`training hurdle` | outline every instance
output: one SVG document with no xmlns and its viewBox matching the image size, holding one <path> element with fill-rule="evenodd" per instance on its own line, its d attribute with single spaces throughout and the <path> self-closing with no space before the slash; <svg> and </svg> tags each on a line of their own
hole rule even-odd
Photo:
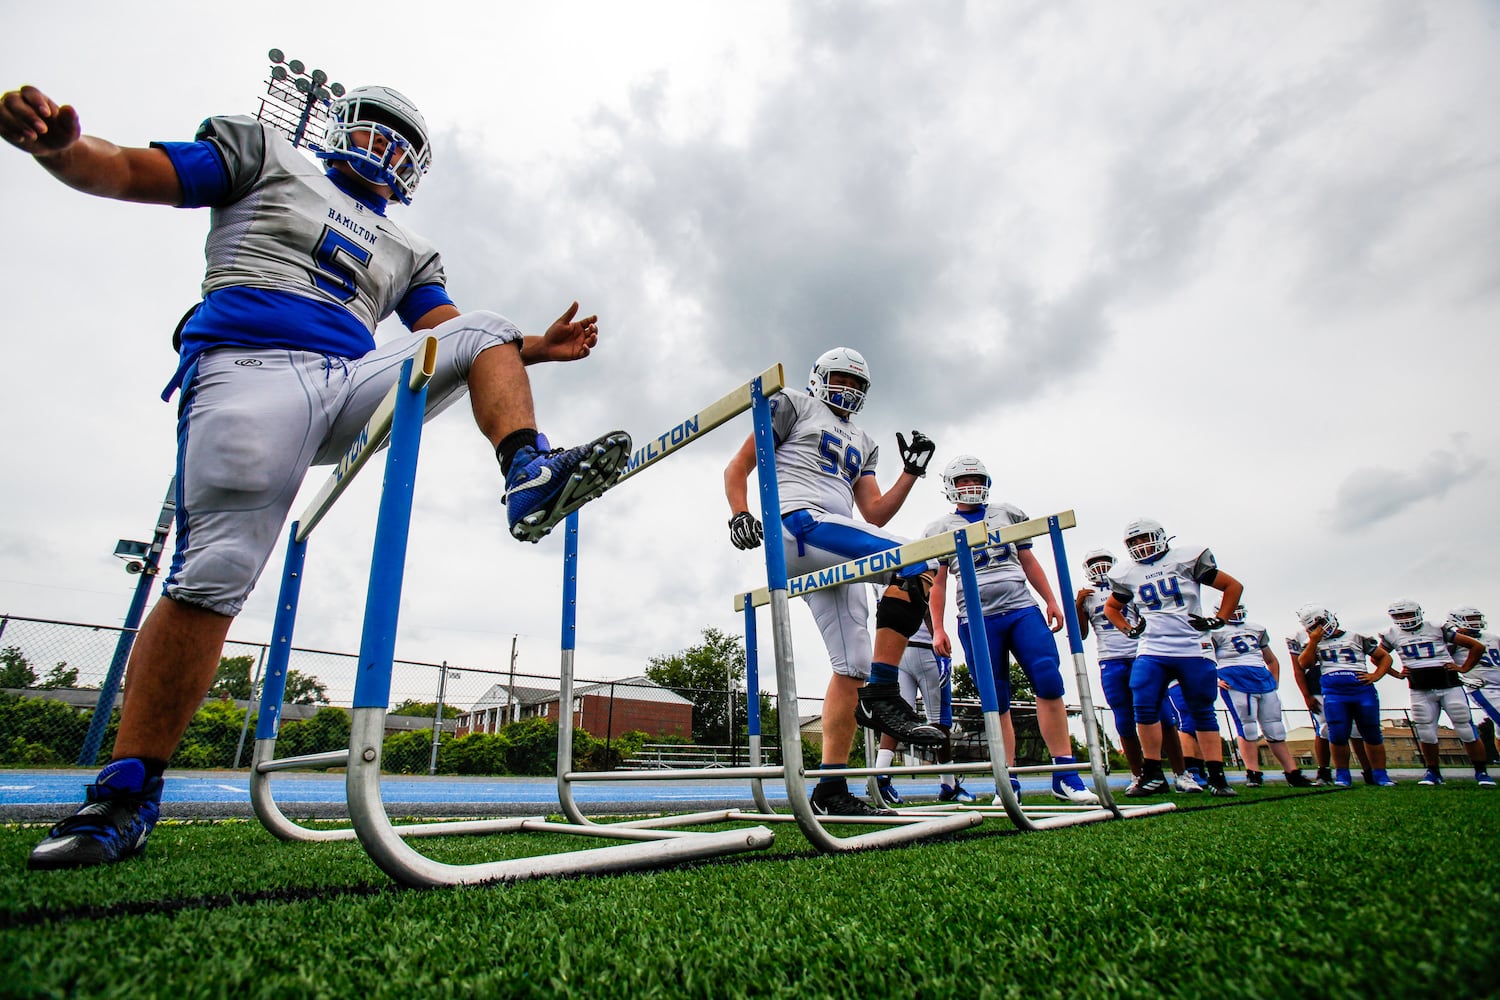
<svg viewBox="0 0 1500 1000">
<path fill-rule="evenodd" d="M 1137 818 L 1173 810 L 1171 802 L 1121 808 L 1110 794 L 1075 606 L 1064 600 L 1066 625 L 1080 699 L 1088 751 L 1088 767 L 1100 805 L 1024 805 L 1009 784 L 1011 774 L 1047 774 L 1068 770 L 1083 770 L 1079 763 L 1009 767 L 987 639 L 984 628 L 970 629 L 971 643 L 976 663 L 969 665 L 980 694 L 991 761 L 981 762 L 831 769 L 819 774 L 866 777 L 872 797 L 878 795 L 873 783 L 875 774 L 918 775 L 992 773 L 1000 805 L 966 805 L 951 803 L 898 809 L 901 815 L 944 813 L 1004 814 L 1021 830 L 1036 831 L 1120 818 Z M 1044 518 L 1033 518 L 990 533 L 983 522 L 900 546 L 874 557 L 864 557 L 791 579 L 786 585 L 791 594 L 800 595 L 829 587 L 878 580 L 897 567 L 956 554 L 967 605 L 982 608 L 972 550 L 1049 535 L 1063 593 L 1072 593 L 1062 534 L 1063 529 L 1076 526 L 1076 516 L 1070 509 Z M 734 606 L 745 614 L 747 663 L 754 664 L 755 608 L 774 603 L 774 589 L 767 588 L 735 595 Z M 748 693 L 752 708 L 750 745 L 758 749 L 760 738 L 756 691 Z M 764 795 L 758 786 L 755 790 L 758 805 L 766 811 Z M 788 737 L 784 715 L 780 720 L 783 745 Z"/>
<path fill-rule="evenodd" d="M 769 847 L 773 835 L 764 827 L 709 833 L 583 827 L 534 817 L 393 826 L 385 811 L 380 790 L 380 762 L 394 657 L 396 629 L 428 383 L 435 370 L 439 342 L 429 336 L 402 366 L 400 376 L 305 512 L 291 527 L 258 720 L 250 784 L 252 807 L 267 831 L 286 841 L 330 841 L 358 839 L 376 865 L 397 881 L 410 886 L 460 885 L 555 875 L 598 874 L 641 869 Z M 389 442 L 377 522 L 353 704 L 350 746 L 345 750 L 275 759 L 275 749 L 308 536 L 376 451 Z M 449 864 L 430 859 L 406 843 L 407 838 L 524 832 L 562 832 L 631 841 L 619 846 L 472 864 Z M 274 800 L 271 774 L 286 769 L 346 767 L 346 791 L 352 829 L 309 829 L 289 819 Z"/>
<path fill-rule="evenodd" d="M 713 769 L 714 778 L 750 778 L 758 811 L 714 810 L 605 824 L 594 823 L 580 811 L 573 797 L 573 785 L 584 782 L 702 779 L 704 772 L 698 769 L 654 770 L 650 772 L 583 772 L 572 770 L 572 714 L 560 712 L 558 751 L 558 792 L 563 811 L 572 823 L 602 833 L 624 829 L 668 832 L 678 827 L 732 821 L 797 823 L 811 844 L 829 853 L 903 844 L 964 829 L 982 822 L 980 814 L 930 813 L 875 817 L 819 817 L 812 812 L 799 753 L 784 752 L 781 766 L 761 766 L 757 679 L 749 701 L 753 726 L 750 742 L 750 766 Z M 775 527 L 780 521 L 769 396 L 784 387 L 783 369 L 778 364 L 648 443 L 634 454 L 621 482 L 640 473 L 748 408 L 752 412 L 763 523 Z M 786 595 L 785 558 L 777 530 L 771 530 L 764 546 L 771 595 L 780 594 L 780 601 L 770 598 L 777 653 L 778 706 L 783 748 L 800 747 L 796 687 Z M 571 705 L 576 639 L 576 586 L 578 570 L 578 513 L 567 521 L 564 564 L 564 618 L 560 705 Z M 792 814 L 775 813 L 766 802 L 761 783 L 765 778 L 784 780 Z M 881 829 L 846 837 L 833 836 L 824 826 L 834 824 L 875 825 Z"/>
</svg>

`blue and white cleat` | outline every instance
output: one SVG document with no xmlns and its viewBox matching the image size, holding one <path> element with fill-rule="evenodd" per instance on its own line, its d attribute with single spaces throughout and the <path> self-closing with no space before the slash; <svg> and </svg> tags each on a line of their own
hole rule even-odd
<svg viewBox="0 0 1500 1000">
<path fill-rule="evenodd" d="M 969 804 L 977 801 L 976 797 L 960 784 L 953 786 L 942 783 L 937 798 L 942 802 L 957 802 L 963 804 Z"/>
<path fill-rule="evenodd" d="M 899 807 L 905 804 L 903 799 L 894 787 L 890 778 L 878 778 L 877 785 L 880 797 L 886 805 Z"/>
<path fill-rule="evenodd" d="M 1079 776 L 1072 772 L 1054 774 L 1052 784 L 1052 793 L 1055 798 L 1074 804 L 1083 805 L 1097 805 L 1100 801 L 1095 793 L 1086 788 Z"/>
<path fill-rule="evenodd" d="M 1333 783 L 1336 787 L 1343 788 L 1352 788 L 1352 779 L 1350 770 L 1341 768 L 1334 771 Z"/>
<path fill-rule="evenodd" d="M 1418 786 L 1437 786 L 1445 784 L 1445 781 L 1438 770 L 1428 768 L 1417 782 Z"/>
<path fill-rule="evenodd" d="M 1497 788 L 1496 780 L 1486 772 L 1476 772 L 1476 782 L 1480 788 Z"/>
<path fill-rule="evenodd" d="M 512 536 L 522 541 L 539 542 L 559 522 L 605 491 L 616 482 L 629 457 L 632 439 L 625 431 L 613 431 L 587 444 L 569 449 L 551 449 L 545 436 L 539 434 L 536 448 L 526 447 L 516 453 L 506 478 L 506 492 L 503 498 Z"/>
<path fill-rule="evenodd" d="M 1373 784 L 1378 787 L 1393 787 L 1399 783 L 1390 777 L 1384 769 L 1373 770 Z"/>
<path fill-rule="evenodd" d="M 161 777 L 147 779 L 142 762 L 132 757 L 110 763 L 101 771 L 94 784 L 86 786 L 86 802 L 78 811 L 52 827 L 47 836 L 30 854 L 27 865 L 32 870 L 70 869 L 114 863 L 144 853 L 147 839 L 159 817 L 163 782 Z"/>
</svg>

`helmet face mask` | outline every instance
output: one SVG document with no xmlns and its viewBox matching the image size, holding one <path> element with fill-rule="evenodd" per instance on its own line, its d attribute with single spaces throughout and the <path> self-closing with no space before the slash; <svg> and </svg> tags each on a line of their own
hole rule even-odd
<svg viewBox="0 0 1500 1000">
<path fill-rule="evenodd" d="M 1413 632 L 1420 628 L 1423 623 L 1423 612 L 1419 604 L 1412 600 L 1402 599 L 1393 602 L 1389 605 L 1387 611 L 1396 626 L 1404 631 Z"/>
<path fill-rule="evenodd" d="M 1486 616 L 1476 608 L 1465 606 L 1453 610 L 1449 616 L 1449 622 L 1455 627 L 1481 633 L 1487 626 Z"/>
<path fill-rule="evenodd" d="M 1236 625 L 1243 624 L 1247 617 L 1247 612 L 1245 607 L 1242 603 L 1237 605 L 1228 618 L 1228 622 Z"/>
<path fill-rule="evenodd" d="M 973 455 L 960 455 L 949 462 L 943 471 L 944 495 L 951 503 L 976 506 L 984 506 L 988 501 L 991 479 L 982 461 Z"/>
<path fill-rule="evenodd" d="M 1086 576 L 1093 585 L 1101 588 L 1108 587 L 1108 574 L 1115 561 L 1114 556 L 1106 550 L 1101 549 L 1091 551 L 1084 556 L 1084 565 Z"/>
<path fill-rule="evenodd" d="M 1124 531 L 1124 542 L 1129 556 L 1135 561 L 1145 563 L 1150 562 L 1168 552 L 1168 540 L 1163 525 L 1151 518 L 1138 518 L 1127 524 Z"/>
<path fill-rule="evenodd" d="M 839 347 L 826 352 L 817 359 L 809 375 L 808 393 L 847 416 L 851 416 L 861 409 L 870 388 L 869 367 L 862 355 L 851 348 Z M 852 381 L 857 384 L 832 384 L 831 379 L 835 373 L 842 373 L 849 377 L 839 381 L 847 383 Z"/>
<path fill-rule="evenodd" d="M 1324 606 L 1315 604 L 1308 604 L 1301 607 L 1297 613 L 1297 617 L 1304 628 L 1310 633 L 1320 625 L 1324 628 L 1325 635 L 1333 635 L 1340 631 L 1338 620 L 1335 614 Z"/>
<path fill-rule="evenodd" d="M 431 152 L 425 120 L 407 98 L 391 88 L 376 86 L 355 87 L 330 105 L 331 122 L 324 139 L 325 148 L 317 155 L 325 159 L 346 162 L 364 181 L 389 187 L 395 197 L 407 205 L 422 176 L 431 166 Z"/>
</svg>

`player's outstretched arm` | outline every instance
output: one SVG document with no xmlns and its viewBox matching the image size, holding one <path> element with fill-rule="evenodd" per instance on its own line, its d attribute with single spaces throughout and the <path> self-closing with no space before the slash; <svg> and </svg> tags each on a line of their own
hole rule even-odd
<svg viewBox="0 0 1500 1000">
<path fill-rule="evenodd" d="M 1211 580 L 1207 581 L 1209 586 L 1221 591 L 1222 595 L 1221 602 L 1216 616 L 1221 620 L 1228 620 L 1241 600 L 1244 588 L 1242 583 L 1221 569 L 1219 569 Z"/>
<path fill-rule="evenodd" d="M 858 476 L 853 485 L 853 498 L 857 509 L 866 521 L 877 527 L 884 526 L 900 509 L 918 478 L 909 472 L 903 471 L 889 490 L 882 493 L 873 475 L 866 474 Z"/>
<path fill-rule="evenodd" d="M 586 358 L 598 341 L 597 315 L 575 318 L 580 306 L 575 300 L 542 336 L 525 336 L 521 350 L 522 359 L 527 365 L 550 361 L 574 361 Z"/>
<path fill-rule="evenodd" d="M 82 192 L 123 201 L 173 205 L 181 203 L 182 193 L 179 178 L 167 154 L 162 149 L 121 147 L 100 138 L 82 135 L 78 113 L 69 105 L 59 105 L 35 87 L 25 86 L 0 96 L 0 135 L 10 144 L 34 157 L 41 166 L 67 185 Z"/>
</svg>

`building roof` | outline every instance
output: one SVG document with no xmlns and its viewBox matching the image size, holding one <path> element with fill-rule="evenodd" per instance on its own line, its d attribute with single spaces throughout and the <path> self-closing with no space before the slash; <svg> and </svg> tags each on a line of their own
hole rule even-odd
<svg viewBox="0 0 1500 1000">
<path fill-rule="evenodd" d="M 641 676 L 608 682 L 588 683 L 574 687 L 574 696 L 595 695 L 613 695 L 616 699 L 692 706 L 690 700 Z M 516 701 L 523 706 L 542 704 L 558 700 L 560 687 L 530 687 L 517 684 L 514 689 Z M 467 710 L 468 715 L 493 708 L 510 706 L 507 684 L 498 683 L 493 685 Z"/>
</svg>

